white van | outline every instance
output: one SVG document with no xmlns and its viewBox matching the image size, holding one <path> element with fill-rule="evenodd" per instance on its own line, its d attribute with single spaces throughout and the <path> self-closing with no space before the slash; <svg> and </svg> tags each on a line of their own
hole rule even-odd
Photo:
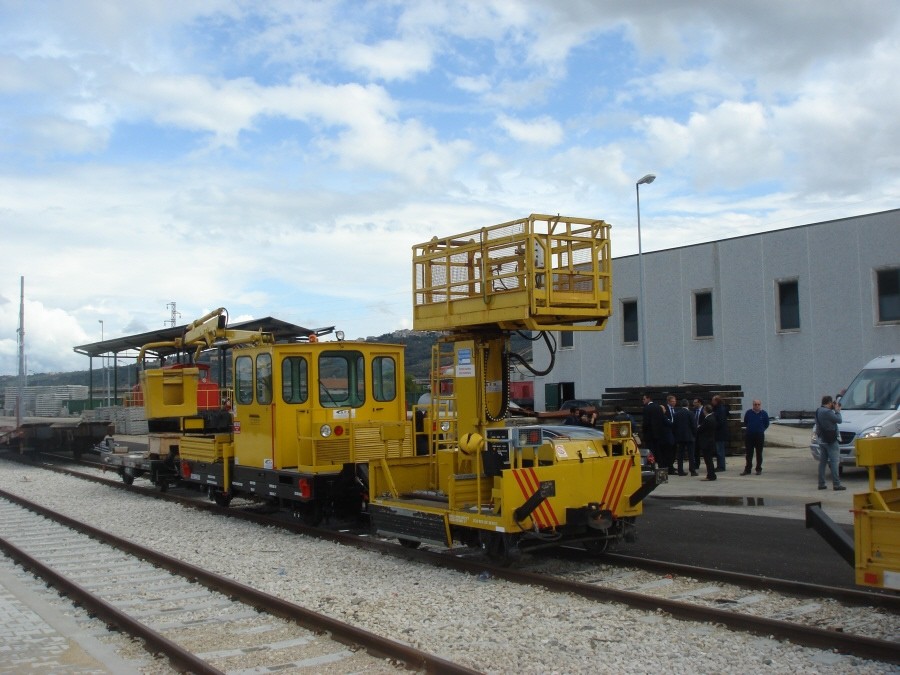
<svg viewBox="0 0 900 675">
<path fill-rule="evenodd" d="M 900 434 L 900 354 L 879 356 L 869 362 L 855 378 L 840 397 L 842 422 L 839 426 L 840 438 L 840 466 L 856 466 L 855 438 L 888 437 Z M 814 426 L 810 449 L 814 458 L 819 460 L 819 449 Z"/>
</svg>

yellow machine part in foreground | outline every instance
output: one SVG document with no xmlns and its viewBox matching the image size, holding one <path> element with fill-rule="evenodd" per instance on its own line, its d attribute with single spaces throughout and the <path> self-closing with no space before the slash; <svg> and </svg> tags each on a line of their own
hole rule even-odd
<svg viewBox="0 0 900 675">
<path fill-rule="evenodd" d="M 630 499 L 641 487 L 640 455 L 629 440 L 623 454 L 610 455 L 611 445 L 590 440 L 567 439 L 564 443 L 546 443 L 535 450 L 541 461 L 524 466 L 504 469 L 499 477 L 482 474 L 480 453 L 467 456 L 458 450 L 440 450 L 435 457 L 421 457 L 375 463 L 370 466 L 370 497 L 373 504 L 406 512 L 426 513 L 443 521 L 443 544 L 450 546 L 453 539 L 451 528 L 456 527 L 500 533 L 515 534 L 557 535 L 567 527 L 567 509 L 580 509 L 592 504 L 618 518 L 629 518 L 642 514 L 642 503 L 632 504 Z M 525 516 L 521 510 L 538 491 L 547 496 Z"/>
<path fill-rule="evenodd" d="M 898 467 L 900 463 L 900 437 L 885 438 L 858 439 L 856 443 L 857 465 L 868 469 L 869 492 L 854 495 L 854 528 L 856 563 L 856 583 L 863 585 L 900 591 L 900 489 L 898 485 Z M 876 468 L 886 466 L 890 467 L 891 488 L 880 490 L 876 489 Z"/>
</svg>

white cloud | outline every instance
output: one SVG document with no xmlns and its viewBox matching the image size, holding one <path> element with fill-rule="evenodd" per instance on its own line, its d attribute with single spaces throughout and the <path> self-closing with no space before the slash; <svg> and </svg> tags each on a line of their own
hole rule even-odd
<svg viewBox="0 0 900 675">
<path fill-rule="evenodd" d="M 308 326 L 339 325 L 351 335 L 375 334 L 410 325 L 409 247 L 419 241 L 543 211 L 602 217 L 613 224 L 617 256 L 636 251 L 634 181 L 648 171 L 659 177 L 641 196 L 647 243 L 652 249 L 895 207 L 900 197 L 900 91 L 892 83 L 900 67 L 900 5 L 884 0 L 847 5 L 812 2 L 711 3 L 699 0 L 599 3 L 592 0 L 424 0 L 420 2 L 236 3 L 231 0 L 47 3 L 0 4 L 0 147 L 0 220 L 6 264 L 0 278 L 0 375 L 15 371 L 18 275 L 26 276 L 30 363 L 53 369 L 85 367 L 70 347 L 97 338 L 99 318 L 110 335 L 161 326 L 174 299 L 187 322 L 214 306 L 227 305 L 235 317 L 271 315 Z"/>
<path fill-rule="evenodd" d="M 559 144 L 563 139 L 564 133 L 560 123 L 548 116 L 543 116 L 527 121 L 518 119 L 505 115 L 499 115 L 496 121 L 497 125 L 503 129 L 513 140 L 541 146 L 551 146 Z"/>
</svg>

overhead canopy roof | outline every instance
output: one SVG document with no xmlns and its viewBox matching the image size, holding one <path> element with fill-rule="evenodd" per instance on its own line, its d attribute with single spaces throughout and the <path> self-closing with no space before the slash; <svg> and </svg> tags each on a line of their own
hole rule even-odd
<svg viewBox="0 0 900 675">
<path fill-rule="evenodd" d="M 74 347 L 74 352 L 92 357 L 106 355 L 116 355 L 133 352 L 135 357 L 143 346 L 150 343 L 171 341 L 179 337 L 185 332 L 187 325 L 181 325 L 129 336 L 120 337 Z M 272 333 L 276 341 L 285 342 L 315 334 L 322 334 L 330 332 L 332 328 L 309 329 L 269 317 L 229 324 L 228 329 L 256 331 L 260 329 L 264 332 Z M 148 352 L 158 356 L 165 356 L 178 352 L 177 348 L 155 347 Z"/>
</svg>

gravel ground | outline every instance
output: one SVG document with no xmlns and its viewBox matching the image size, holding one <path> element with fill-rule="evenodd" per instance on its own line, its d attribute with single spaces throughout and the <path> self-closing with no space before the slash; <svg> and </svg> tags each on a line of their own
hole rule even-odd
<svg viewBox="0 0 900 675">
<path fill-rule="evenodd" d="M 213 516 L 174 505 L 120 493 L 75 479 L 0 462 L 0 487 L 126 537 L 334 617 L 489 673 L 742 673 L 900 673 L 895 666 L 730 631 L 719 626 L 676 620 L 664 614 L 595 602 L 512 583 L 423 566 L 281 531 Z"/>
</svg>

